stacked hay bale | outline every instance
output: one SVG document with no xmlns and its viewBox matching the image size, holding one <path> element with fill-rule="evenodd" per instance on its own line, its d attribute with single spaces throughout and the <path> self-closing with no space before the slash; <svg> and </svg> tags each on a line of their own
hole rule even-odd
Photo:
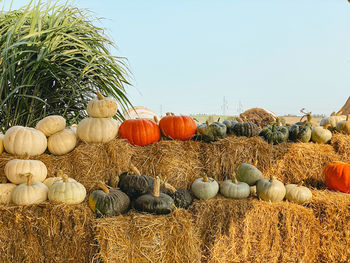
<svg viewBox="0 0 350 263">
<path fill-rule="evenodd" d="M 256 124 L 257 125 L 261 128 L 262 128 L 270 124 L 274 121 L 276 120 L 277 115 L 270 111 L 266 110 L 262 108 L 251 108 L 240 114 L 240 116 L 243 120 L 245 119 Z"/>
</svg>

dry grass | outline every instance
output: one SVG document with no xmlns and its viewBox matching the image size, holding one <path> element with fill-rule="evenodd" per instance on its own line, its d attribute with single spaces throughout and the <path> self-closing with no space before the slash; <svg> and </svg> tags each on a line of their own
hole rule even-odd
<svg viewBox="0 0 350 263">
<path fill-rule="evenodd" d="M 350 135 L 340 134 L 341 133 L 336 133 L 335 135 L 334 133 L 331 142 L 331 143 L 336 152 L 341 156 L 342 160 L 346 162 L 350 162 Z"/>
</svg>

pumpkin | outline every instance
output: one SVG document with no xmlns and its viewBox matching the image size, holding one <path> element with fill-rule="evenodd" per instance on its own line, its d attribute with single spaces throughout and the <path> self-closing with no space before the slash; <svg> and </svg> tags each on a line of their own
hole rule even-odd
<svg viewBox="0 0 350 263">
<path fill-rule="evenodd" d="M 23 155 L 27 154 L 31 156 L 35 155 L 39 155 L 45 152 L 47 145 L 47 140 L 45 135 L 40 131 L 36 129 L 27 127 L 19 126 L 13 126 L 6 131 L 5 135 L 3 140 L 6 151 L 11 154 L 18 155 Z"/>
<path fill-rule="evenodd" d="M 347 116 L 343 115 L 341 115 L 342 113 L 342 111 L 340 111 L 336 113 L 332 113 L 331 116 L 323 118 L 320 122 L 320 126 L 326 126 L 328 123 L 329 125 L 328 127 L 332 130 L 336 128 L 338 122 L 346 120 Z"/>
<path fill-rule="evenodd" d="M 301 122 L 302 123 L 297 123 L 293 125 L 289 128 L 289 139 L 295 142 L 301 142 L 305 143 L 309 142 L 311 138 L 312 128 L 312 118 L 311 114 L 308 114 L 307 117 L 307 121 Z"/>
<path fill-rule="evenodd" d="M 227 129 L 226 128 L 226 133 L 231 135 L 234 134 L 233 129 L 234 125 L 238 123 L 238 121 L 234 120 L 225 120 L 224 119 L 223 124 L 226 125 Z"/>
<path fill-rule="evenodd" d="M 171 193 L 167 193 L 169 196 L 173 198 L 174 202 L 176 207 L 186 209 L 192 204 L 193 200 L 193 198 L 189 190 L 181 188 L 180 188 L 175 191 L 177 192 Z"/>
<path fill-rule="evenodd" d="M 135 106 L 133 107 L 128 109 L 124 116 L 126 120 L 129 119 L 139 119 L 150 120 L 154 120 L 154 118 L 160 119 L 159 115 L 153 111 L 145 107 L 141 106 Z"/>
<path fill-rule="evenodd" d="M 13 190 L 12 195 L 12 202 L 17 205 L 23 205 L 38 204 L 43 202 L 47 200 L 48 190 L 48 188 L 42 182 L 36 181 L 32 182 L 32 174 L 28 173 L 30 174 L 26 174 L 27 178 L 27 182 L 19 185 Z"/>
<path fill-rule="evenodd" d="M 243 182 L 238 182 L 235 174 L 233 174 L 232 178 L 224 181 L 220 184 L 220 193 L 224 196 L 228 198 L 238 199 L 242 199 L 247 198 L 250 194 L 250 188 L 248 184 Z"/>
<path fill-rule="evenodd" d="M 16 184 L 10 183 L 5 182 L 7 181 L 5 177 L 5 179 L 0 185 L 0 204 L 9 204 L 11 201 L 11 196 L 13 191 L 16 187 Z"/>
<path fill-rule="evenodd" d="M 339 132 L 346 133 L 344 134 L 350 135 L 350 114 L 348 114 L 346 120 L 341 121 L 337 123 L 336 128 L 337 131 Z"/>
<path fill-rule="evenodd" d="M 269 144 L 274 144 L 274 145 L 285 142 L 288 140 L 289 136 L 289 131 L 287 127 L 283 126 L 279 126 L 279 120 L 276 120 L 278 121 L 264 128 L 263 129 L 259 135 L 263 137 Z"/>
<path fill-rule="evenodd" d="M 97 92 L 97 98 L 93 100 L 89 101 L 89 102 L 87 106 L 87 112 L 89 116 L 96 118 L 108 118 L 112 117 L 116 114 L 118 109 L 116 101 L 113 99 L 108 97 L 104 97 L 101 92 Z"/>
<path fill-rule="evenodd" d="M 195 122 L 191 117 L 187 116 L 176 116 L 172 114 L 167 113 L 167 116 L 164 117 L 160 120 L 159 125 L 161 131 L 163 135 L 169 138 L 176 140 L 188 140 L 192 138 L 194 136 L 197 129 L 197 126 Z"/>
<path fill-rule="evenodd" d="M 161 136 L 159 126 L 155 122 L 150 120 L 136 119 L 130 119 L 124 121 L 121 125 L 119 130 L 119 134 L 120 138 L 128 140 L 130 144 L 140 146 L 145 146 L 153 143 L 159 141 Z"/>
<path fill-rule="evenodd" d="M 341 162 L 332 162 L 334 163 L 329 163 L 324 169 L 325 180 L 325 184 L 328 189 L 339 191 L 345 193 L 350 193 L 350 164 L 345 163 Z"/>
<path fill-rule="evenodd" d="M 77 143 L 77 140 L 75 132 L 71 129 L 67 128 L 50 136 L 48 139 L 48 149 L 52 154 L 57 155 L 63 155 L 68 153 L 74 149 Z"/>
<path fill-rule="evenodd" d="M 24 183 L 27 181 L 27 177 L 23 175 L 30 173 L 32 174 L 32 180 L 35 181 L 43 182 L 47 176 L 47 168 L 45 164 L 41 161 L 39 160 L 27 160 L 17 159 L 13 159 L 6 163 L 4 170 L 5 170 L 5 174 L 9 181 L 13 183 L 18 184 Z"/>
<path fill-rule="evenodd" d="M 167 214 L 174 210 L 175 208 L 174 200 L 168 195 L 163 193 L 160 193 L 160 180 L 157 176 L 154 182 L 153 193 L 151 194 L 146 194 L 142 195 L 135 200 L 134 207 L 137 210 L 142 212 L 146 212 L 154 214 Z"/>
<path fill-rule="evenodd" d="M 86 118 L 79 122 L 77 129 L 77 134 L 80 139 L 85 142 L 96 143 L 104 143 L 108 142 L 112 140 L 117 136 L 119 128 L 118 122 L 112 118 Z"/>
<path fill-rule="evenodd" d="M 69 183 L 68 177 L 67 175 L 63 175 L 63 180 L 55 183 L 49 188 L 48 197 L 50 201 L 55 202 L 69 204 L 78 204 L 85 200 L 86 194 L 86 190 L 84 186 L 80 183 L 76 181 L 70 182 Z"/>
<path fill-rule="evenodd" d="M 201 178 L 199 178 L 194 181 L 191 186 L 191 190 L 195 196 L 199 199 L 208 199 L 212 198 L 216 196 L 219 190 L 219 185 L 213 178 L 209 177 L 208 178 L 206 174 Z"/>
<path fill-rule="evenodd" d="M 303 182 L 298 183 L 300 184 L 289 184 L 285 186 L 286 190 L 286 196 L 285 196 L 288 201 L 293 202 L 298 204 L 302 204 L 311 200 L 312 196 L 312 194 L 308 187 L 302 186 Z"/>
<path fill-rule="evenodd" d="M 66 125 L 66 121 L 62 116 L 56 115 L 52 115 L 44 118 L 37 123 L 36 128 L 37 129 L 44 133 L 47 137 L 52 135 L 65 129 Z"/>
<path fill-rule="evenodd" d="M 207 121 L 205 125 L 200 125 L 198 128 L 197 133 L 201 135 L 201 139 L 204 141 L 209 142 L 217 141 L 219 139 L 225 138 L 227 129 L 226 125 L 222 123 L 216 122 L 211 123 L 210 125 L 208 121 Z"/>
<path fill-rule="evenodd" d="M 1 132 L 0 135 L 0 154 L 3 153 L 4 148 L 3 143 L 4 136 Z"/>
<path fill-rule="evenodd" d="M 248 122 L 240 123 L 238 122 L 233 125 L 232 130 L 234 134 L 234 135 L 239 136 L 251 137 L 258 136 L 260 129 L 256 124 L 252 122 Z"/>
<path fill-rule="evenodd" d="M 252 164 L 244 163 L 240 164 L 237 169 L 237 178 L 240 182 L 244 182 L 251 186 L 255 185 L 258 180 L 263 178 L 262 172 L 256 167 L 257 163 L 257 161 L 256 160 L 252 166 Z"/>
<path fill-rule="evenodd" d="M 259 198 L 265 201 L 277 202 L 283 200 L 286 194 L 286 189 L 283 183 L 275 179 L 274 179 L 272 175 L 270 178 L 262 179 L 258 180 L 256 184 L 256 188 L 257 194 Z"/>
<path fill-rule="evenodd" d="M 108 216 L 116 216 L 124 213 L 128 211 L 130 203 L 129 197 L 123 192 L 117 189 L 109 189 L 103 184 L 99 184 L 98 186 L 100 189 L 92 192 L 89 196 L 89 206 L 94 213 L 97 217 Z"/>
<path fill-rule="evenodd" d="M 43 182 L 49 189 L 54 183 L 58 182 L 61 182 L 63 179 L 63 173 L 60 169 L 58 172 L 57 170 L 57 176 L 55 177 L 49 177 L 44 180 Z M 68 182 L 75 182 L 76 180 L 72 178 L 69 177 L 68 180 Z"/>
<path fill-rule="evenodd" d="M 330 141 L 332 137 L 332 133 L 329 129 L 328 131 L 329 124 L 325 125 L 327 126 L 321 127 L 323 126 L 318 126 L 312 129 L 312 131 L 311 138 L 313 142 L 320 143 L 326 143 Z"/>
</svg>

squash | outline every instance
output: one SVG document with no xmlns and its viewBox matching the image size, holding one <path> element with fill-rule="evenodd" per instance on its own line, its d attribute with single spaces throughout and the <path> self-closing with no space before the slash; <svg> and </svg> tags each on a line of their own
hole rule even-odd
<svg viewBox="0 0 350 263">
<path fill-rule="evenodd" d="M 154 120 L 154 118 L 160 119 L 159 115 L 155 112 L 143 106 L 135 106 L 133 107 L 128 109 L 126 113 L 125 112 L 124 117 L 126 120 L 131 119 L 139 119 L 150 120 Z"/>
<path fill-rule="evenodd" d="M 13 126 L 6 131 L 5 135 L 3 140 L 5 149 L 8 153 L 16 155 L 23 155 L 27 154 L 31 156 L 38 155 L 44 153 L 47 147 L 47 139 L 45 135 L 40 131 L 36 129 L 27 127 L 19 126 Z"/>
<path fill-rule="evenodd" d="M 268 126 L 264 128 L 263 129 L 259 135 L 263 137 L 269 144 L 274 144 L 274 145 L 285 142 L 288 140 L 289 136 L 289 131 L 287 127 L 283 126 L 279 126 L 279 121 L 277 118 L 277 122 L 273 123 L 273 124 Z"/>
<path fill-rule="evenodd" d="M 32 182 L 32 174 L 28 173 L 30 174 L 26 174 L 27 178 L 27 182 L 19 185 L 13 190 L 11 199 L 14 204 L 19 205 L 23 205 L 38 204 L 43 202 L 47 200 L 48 190 L 48 188 L 42 182 L 36 181 Z"/>
<path fill-rule="evenodd" d="M 258 180 L 263 179 L 263 176 L 261 171 L 256 167 L 257 163 L 257 159 L 252 166 L 252 164 L 244 163 L 240 164 L 237 169 L 237 178 L 240 182 L 244 182 L 251 186 L 255 185 Z"/>
<path fill-rule="evenodd" d="M 119 134 L 120 138 L 128 140 L 130 144 L 140 146 L 145 146 L 151 144 L 160 140 L 161 136 L 160 130 L 158 125 L 153 121 L 149 120 L 137 119 L 130 119 L 124 121 L 121 125 L 119 130 Z"/>
<path fill-rule="evenodd" d="M 57 170 L 57 174 L 56 177 L 49 177 L 44 180 L 43 182 L 49 189 L 54 183 L 58 182 L 61 182 L 63 179 L 63 173 L 60 169 L 58 172 Z M 76 180 L 72 178 L 69 177 L 68 180 L 68 182 L 75 182 Z"/>
<path fill-rule="evenodd" d="M 154 214 L 167 214 L 174 210 L 175 208 L 174 200 L 168 195 L 163 193 L 160 193 L 160 180 L 157 176 L 154 182 L 153 193 L 151 194 L 146 194 L 142 195 L 135 200 L 134 207 L 137 210 L 142 212 L 146 212 Z"/>
<path fill-rule="evenodd" d="M 97 99 L 92 100 L 88 102 L 87 108 L 87 112 L 89 116 L 96 118 L 108 118 L 112 117 L 116 114 L 118 109 L 117 104 L 115 100 L 109 97 L 104 97 L 101 92 L 97 92 Z"/>
<path fill-rule="evenodd" d="M 283 183 L 277 180 L 272 176 L 269 177 L 271 178 L 262 179 L 258 180 L 256 184 L 256 188 L 257 194 L 259 198 L 265 201 L 278 202 L 283 200 L 286 194 L 286 189 Z"/>
<path fill-rule="evenodd" d="M 186 209 L 192 204 L 193 200 L 193 198 L 189 190 L 181 188 L 180 188 L 175 191 L 177 192 L 171 193 L 167 193 L 169 196 L 173 198 L 174 202 L 176 207 Z"/>
<path fill-rule="evenodd" d="M 343 115 L 342 116 L 342 111 L 338 111 L 337 113 L 332 113 L 331 116 L 323 118 L 320 122 L 320 126 L 327 126 L 325 125 L 329 124 L 328 128 L 331 130 L 335 129 L 337 125 L 338 122 L 346 120 L 347 116 Z"/>
<path fill-rule="evenodd" d="M 188 140 L 192 138 L 194 136 L 197 129 L 197 126 L 195 122 L 191 117 L 187 116 L 176 116 L 173 114 L 167 113 L 167 116 L 164 117 L 160 120 L 159 125 L 161 131 L 163 135 L 169 138 L 176 140 Z"/>
<path fill-rule="evenodd" d="M 208 178 L 206 174 L 201 178 L 199 178 L 194 181 L 191 186 L 191 190 L 194 195 L 199 199 L 210 199 L 216 196 L 219 190 L 219 184 L 213 178 L 209 177 Z"/>
<path fill-rule="evenodd" d="M 0 135 L 0 154 L 3 153 L 4 147 L 3 142 L 4 136 L 1 132 Z"/>
<path fill-rule="evenodd" d="M 307 121 L 305 121 L 301 123 L 297 123 L 293 125 L 289 128 L 289 139 L 292 141 L 297 142 L 301 142 L 305 143 L 309 142 L 311 138 L 312 128 L 312 118 L 311 114 L 308 114 L 307 117 Z"/>
<path fill-rule="evenodd" d="M 244 182 L 238 182 L 235 173 L 234 173 L 231 179 L 226 180 L 221 183 L 220 186 L 220 193 L 224 196 L 228 198 L 238 199 L 242 199 L 247 198 L 250 194 L 250 188 L 248 184 Z"/>
<path fill-rule="evenodd" d="M 49 152 L 55 155 L 63 155 L 68 153 L 73 150 L 76 146 L 77 142 L 77 138 L 75 133 L 72 129 L 68 128 L 49 136 L 48 141 L 48 148 Z"/>
<path fill-rule="evenodd" d="M 63 175 L 63 180 L 55 183 L 49 188 L 48 197 L 50 201 L 55 202 L 69 204 L 78 204 L 84 201 L 84 200 L 86 196 L 86 190 L 84 186 L 80 183 L 76 181 L 73 182 L 69 182 L 68 177 L 67 175 Z"/>
<path fill-rule="evenodd" d="M 52 135 L 65 129 L 66 125 L 66 120 L 62 116 L 56 115 L 52 115 L 44 118 L 37 123 L 36 128 L 42 132 L 48 137 Z"/>
<path fill-rule="evenodd" d="M 6 176 L 8 180 L 15 184 L 19 184 L 24 183 L 27 181 L 27 177 L 23 175 L 30 173 L 32 174 L 32 181 L 36 181 L 43 182 L 47 176 L 47 168 L 45 164 L 41 161 L 39 160 L 27 160 L 17 159 L 13 159 L 6 163 L 4 170 Z"/>
<path fill-rule="evenodd" d="M 239 136 L 251 137 L 258 136 L 260 129 L 256 124 L 252 122 L 248 122 L 240 123 L 238 122 L 233 125 L 232 130 L 234 134 L 234 135 Z"/>
<path fill-rule="evenodd" d="M 219 139 L 225 138 L 227 129 L 226 125 L 222 123 L 216 122 L 211 123 L 210 125 L 208 121 L 207 121 L 205 125 L 202 125 L 198 126 L 197 134 L 201 135 L 201 139 L 204 141 L 209 142 L 217 141 Z"/>
<path fill-rule="evenodd" d="M 116 138 L 119 129 L 119 125 L 117 121 L 112 118 L 86 118 L 79 122 L 77 129 L 77 134 L 80 140 L 90 143 L 105 143 L 110 141 Z"/>
<path fill-rule="evenodd" d="M 321 127 L 323 126 L 318 126 L 312 129 L 312 131 L 311 138 L 313 142 L 320 143 L 326 143 L 330 141 L 332 137 L 332 133 L 329 129 L 328 131 L 329 124 L 325 125 L 327 126 Z"/>
<path fill-rule="evenodd" d="M 311 200 L 312 196 L 312 192 L 311 192 L 308 187 L 302 186 L 303 182 L 298 183 L 300 184 L 289 184 L 285 186 L 286 190 L 286 196 L 285 196 L 288 201 L 299 204 L 302 204 Z"/>
<path fill-rule="evenodd" d="M 350 114 L 348 114 L 346 120 L 341 121 L 337 123 L 336 128 L 337 131 L 345 134 L 350 135 Z"/>
<path fill-rule="evenodd" d="M 16 188 L 16 184 L 10 183 L 5 182 L 7 181 L 5 177 L 4 179 L 6 180 L 2 180 L 2 182 L 0 185 L 0 204 L 8 204 L 11 202 L 11 198 L 13 190 Z"/>
<path fill-rule="evenodd" d="M 100 183 L 98 186 L 100 189 L 93 191 L 89 196 L 89 206 L 96 216 L 97 217 L 107 216 L 108 217 L 116 216 L 128 212 L 130 204 L 130 200 L 128 196 L 123 192 L 117 189 L 108 189 L 105 185 Z"/>
<path fill-rule="evenodd" d="M 345 193 L 350 193 L 350 164 L 349 164 L 342 162 L 332 162 L 327 165 L 324 169 L 325 180 L 325 184 L 328 189 L 333 190 L 339 191 Z"/>
</svg>

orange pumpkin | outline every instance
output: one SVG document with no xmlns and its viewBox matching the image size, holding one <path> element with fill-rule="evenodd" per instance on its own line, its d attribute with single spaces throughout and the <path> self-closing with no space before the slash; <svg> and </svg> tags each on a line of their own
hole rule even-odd
<svg viewBox="0 0 350 263">
<path fill-rule="evenodd" d="M 324 168 L 325 180 L 325 184 L 329 190 L 330 189 L 340 191 L 346 193 L 350 193 L 350 164 L 348 164 L 341 162 L 332 162 L 334 163 L 330 163 Z"/>
<path fill-rule="evenodd" d="M 120 134 L 120 138 L 127 139 L 131 145 L 144 146 L 159 141 L 161 136 L 159 127 L 154 121 L 141 119 L 130 119 L 124 121 L 121 125 L 119 130 Z"/>
<path fill-rule="evenodd" d="M 160 120 L 159 125 L 160 128 L 162 133 L 167 137 L 177 140 L 187 140 L 191 139 L 194 135 L 197 129 L 197 126 L 195 122 L 191 117 L 185 116 L 176 116 L 173 114 L 168 114 L 167 112 L 167 116 L 164 117 Z"/>
</svg>

